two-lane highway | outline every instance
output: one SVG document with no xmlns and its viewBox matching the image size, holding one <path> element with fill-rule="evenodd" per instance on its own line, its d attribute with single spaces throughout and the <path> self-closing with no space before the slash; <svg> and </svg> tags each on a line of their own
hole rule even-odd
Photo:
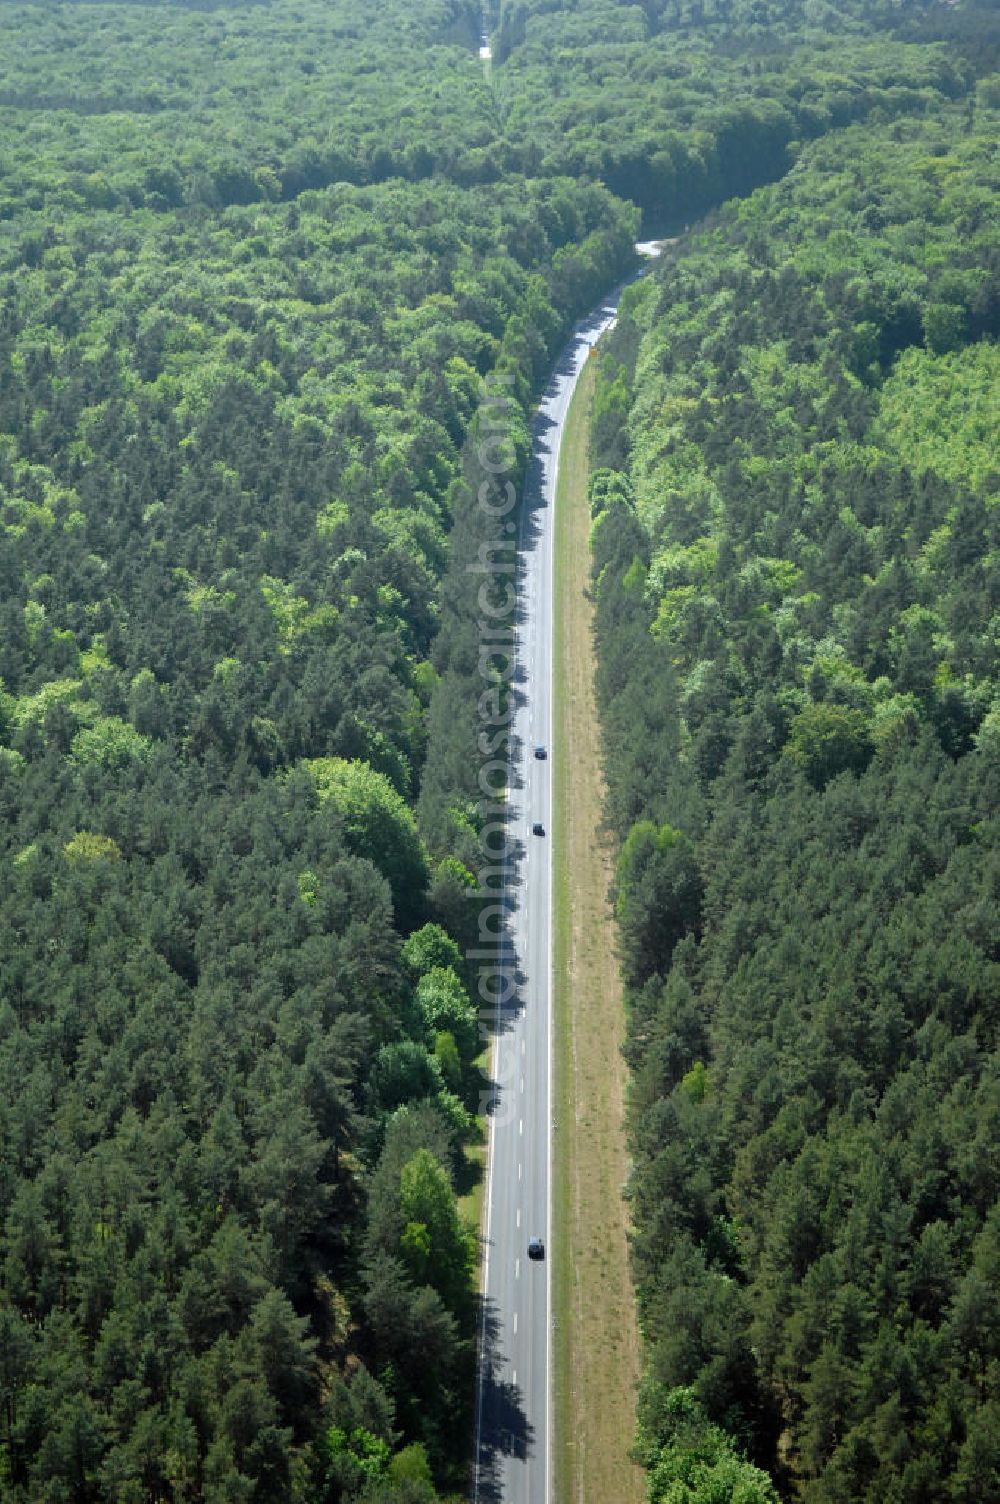
<svg viewBox="0 0 1000 1504">
<path fill-rule="evenodd" d="M 498 1014 L 492 1073 L 497 1090 L 490 1126 L 484 1290 L 485 1310 L 480 1359 L 474 1492 L 475 1504 L 548 1504 L 550 1493 L 550 1262 L 562 1253 L 551 1237 L 550 1196 L 551 1133 L 551 796 L 553 760 L 572 753 L 552 743 L 553 569 L 553 521 L 559 448 L 573 389 L 593 346 L 615 318 L 616 296 L 576 329 L 544 393 L 533 428 L 532 456 L 522 505 L 514 676 L 516 707 L 513 721 L 508 800 L 513 859 L 506 897 L 509 960 L 518 982 L 516 997 Z M 544 1260 L 528 1260 L 528 1242 L 533 1236 L 544 1239 Z M 543 824 L 545 835 L 532 834 L 534 822 Z M 547 750 L 544 759 L 534 755 L 538 745 Z"/>
</svg>

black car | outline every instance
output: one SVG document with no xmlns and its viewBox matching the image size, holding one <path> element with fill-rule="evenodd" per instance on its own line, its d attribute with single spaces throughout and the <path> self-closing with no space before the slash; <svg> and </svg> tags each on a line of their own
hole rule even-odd
<svg viewBox="0 0 1000 1504">
<path fill-rule="evenodd" d="M 541 744 L 536 744 L 534 748 L 534 757 L 539 760 L 544 760 L 547 756 L 547 751 L 545 746 Z"/>
<path fill-rule="evenodd" d="M 534 822 L 532 829 L 533 836 L 544 836 L 545 832 L 543 824 L 540 822 Z"/>
<path fill-rule="evenodd" d="M 545 1254 L 544 1244 L 542 1239 L 538 1237 L 532 1237 L 529 1241 L 527 1247 L 528 1259 L 537 1261 L 544 1260 Z"/>
</svg>

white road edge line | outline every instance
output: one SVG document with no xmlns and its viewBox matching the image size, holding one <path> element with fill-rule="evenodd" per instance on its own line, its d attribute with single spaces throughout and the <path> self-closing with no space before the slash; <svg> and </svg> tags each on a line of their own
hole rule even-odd
<svg viewBox="0 0 1000 1504">
<path fill-rule="evenodd" d="M 493 1176 L 495 1157 L 496 1105 L 495 1101 L 488 1125 L 485 1186 L 486 1210 L 486 1232 L 480 1291 L 482 1304 L 476 1382 L 477 1387 L 473 1471 L 473 1504 L 479 1504 L 482 1442 L 482 1418 L 484 1394 L 484 1360 L 486 1349 L 490 1255 L 492 1236 Z M 489 1053 L 491 1082 L 496 1086 L 501 1044 L 501 993 L 498 989 L 494 1010 L 494 1024 Z M 509 924 L 509 866 L 505 861 L 502 897 L 504 920 L 510 945 L 513 946 L 516 927 Z M 516 757 L 513 742 L 508 742 L 507 783 L 504 793 L 504 802 L 509 808 Z M 516 598 L 523 545 L 523 514 L 518 530 L 514 580 Z M 511 647 L 515 663 L 518 646 L 518 626 L 516 609 L 511 630 Z"/>
<path fill-rule="evenodd" d="M 552 1339 L 553 1317 L 552 1294 L 552 1187 L 554 1163 L 552 1135 L 553 1081 L 553 1022 L 552 1013 L 554 968 L 553 883 L 553 848 L 551 842 L 548 851 L 548 964 L 546 969 L 547 1013 L 546 1061 L 547 1109 L 546 1241 L 548 1252 L 546 1263 L 546 1444 L 544 1487 L 544 1504 L 551 1504 L 553 1471 L 554 1407 L 552 1368 Z M 552 497 L 549 527 L 549 628 L 550 710 L 549 741 L 551 754 L 546 761 L 547 805 L 552 820 L 553 807 L 552 800 L 553 764 L 560 751 L 553 744 L 553 733 L 557 725 L 555 711 L 555 663 L 553 658 L 555 639 L 555 613 L 554 598 L 558 473 L 562 434 L 555 451 L 552 478 Z"/>
</svg>

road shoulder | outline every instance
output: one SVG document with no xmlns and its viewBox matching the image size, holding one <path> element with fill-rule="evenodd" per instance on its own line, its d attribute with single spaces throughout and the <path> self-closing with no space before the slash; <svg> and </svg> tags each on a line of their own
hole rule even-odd
<svg viewBox="0 0 1000 1504">
<path fill-rule="evenodd" d="M 588 437 L 597 359 L 589 359 L 580 377 L 567 420 L 560 455 L 555 526 L 554 765 L 554 1137 L 553 1204 L 555 1250 L 553 1289 L 555 1332 L 553 1350 L 554 1504 L 643 1504 L 645 1477 L 628 1456 L 635 1430 L 635 1395 L 639 1372 L 639 1342 L 628 1262 L 626 1210 L 621 1191 L 628 1170 L 624 1118 L 627 1071 L 619 1049 L 624 1033 L 623 997 L 615 954 L 613 920 L 607 896 L 612 864 L 610 852 L 599 831 L 604 797 L 599 726 L 593 684 L 593 613 L 589 595 Z"/>
</svg>

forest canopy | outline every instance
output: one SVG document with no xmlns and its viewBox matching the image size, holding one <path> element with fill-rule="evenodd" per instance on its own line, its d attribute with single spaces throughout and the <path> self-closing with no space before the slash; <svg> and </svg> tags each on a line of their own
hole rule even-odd
<svg viewBox="0 0 1000 1504">
<path fill-rule="evenodd" d="M 996 49 L 985 8 L 881 5 L 507 3 L 487 14 L 496 58 L 480 62 L 481 7 L 466 2 L 66 3 L 0 7 L 0 1372 L 0 1494 L 14 1504 L 429 1503 L 464 1486 L 474 1347 L 473 1248 L 459 1198 L 473 1187 L 480 1045 L 464 962 L 477 840 L 475 589 L 464 566 L 479 546 L 474 457 L 484 376 L 509 377 L 511 447 L 524 466 L 531 403 L 574 320 L 634 267 L 639 226 L 669 227 L 794 170 L 779 193 L 733 213 L 625 319 L 602 418 L 612 474 L 595 493 L 595 548 L 622 573 L 622 614 L 641 641 L 619 701 L 604 693 L 608 728 L 639 707 L 612 778 L 612 817 L 631 855 L 619 902 L 641 996 L 677 987 L 698 1042 L 677 1055 L 685 1101 L 718 1104 L 722 1080 L 690 988 L 668 970 L 731 906 L 707 852 L 709 783 L 715 776 L 790 779 L 800 798 L 822 800 L 923 736 L 942 779 L 998 736 L 983 606 L 991 476 L 976 399 L 994 384 L 995 270 L 986 255 L 988 85 L 974 92 Z M 654 1486 L 666 1496 L 698 1451 L 707 1488 L 736 1476 L 767 1500 L 767 1427 L 757 1413 L 723 1405 L 693 1362 L 649 1413 Z M 909 836 L 905 869 L 985 839 L 980 805 L 942 783 L 940 830 Z M 989 1279 L 989 1250 L 972 1222 L 928 1236 L 921 1322 L 940 1274 Z M 722 1139 L 707 1196 L 741 1343 L 745 1281 Z M 977 900 L 954 952 L 974 990 L 954 989 L 952 1029 L 978 997 Z M 725 468 L 710 438 L 732 449 L 764 407 L 773 440 Z M 723 528 L 726 485 L 759 499 Z M 786 639 L 793 676 L 773 688 L 765 675 Z M 646 1267 L 637 1251 L 644 1319 L 657 1353 Z M 959 1446 L 989 1449 L 989 1409 Z M 836 499 L 839 532 L 827 540 L 825 486 Z M 767 266 L 776 214 L 788 248 Z M 718 645 L 740 613 L 735 661 Z M 799 442 L 804 421 L 825 425 L 819 445 Z M 662 695 L 684 681 L 684 716 Z M 794 536 L 803 495 L 817 514 Z M 890 1008 L 885 1039 L 907 1033 Z"/>
<path fill-rule="evenodd" d="M 1000 287 L 996 234 L 998 95 L 990 82 L 975 101 L 883 127 L 853 125 L 804 149 L 784 181 L 725 208 L 631 292 L 602 360 L 593 437 L 593 550 L 609 820 L 620 842 L 615 899 L 628 999 L 634 1267 L 646 1353 L 639 1434 L 653 1499 L 774 1498 L 773 1491 L 814 1504 L 889 1498 L 965 1504 L 1000 1496 L 1000 1353 L 993 1310 L 1000 1183 L 995 1149 L 998 1100 L 998 564 L 997 345 Z"/>
</svg>

